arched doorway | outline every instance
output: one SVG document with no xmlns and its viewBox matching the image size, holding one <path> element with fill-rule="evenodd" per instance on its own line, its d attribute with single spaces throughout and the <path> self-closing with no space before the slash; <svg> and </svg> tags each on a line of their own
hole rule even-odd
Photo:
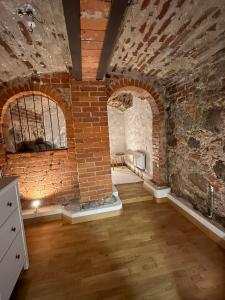
<svg viewBox="0 0 225 300">
<path fill-rule="evenodd" d="M 167 175 L 166 152 L 166 140 L 165 119 L 165 115 L 163 106 L 159 99 L 159 97 L 156 92 L 152 88 L 145 84 L 139 81 L 131 80 L 125 80 L 121 79 L 114 84 L 108 85 L 108 90 L 107 88 L 109 98 L 108 99 L 109 103 L 113 99 L 123 93 L 130 93 L 134 96 L 138 98 L 143 100 L 147 100 L 150 105 L 152 113 L 152 182 L 159 186 L 165 186 L 167 183 Z"/>
</svg>

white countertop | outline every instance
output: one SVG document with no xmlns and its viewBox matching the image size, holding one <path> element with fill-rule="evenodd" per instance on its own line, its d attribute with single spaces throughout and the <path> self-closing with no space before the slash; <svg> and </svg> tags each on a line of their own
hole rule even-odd
<svg viewBox="0 0 225 300">
<path fill-rule="evenodd" d="M 12 183 L 18 180 L 18 177 L 16 176 L 8 176 L 0 178 L 0 191 Z"/>
</svg>

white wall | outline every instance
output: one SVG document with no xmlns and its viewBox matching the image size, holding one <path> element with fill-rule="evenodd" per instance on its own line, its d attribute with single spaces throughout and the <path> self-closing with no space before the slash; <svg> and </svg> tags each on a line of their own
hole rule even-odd
<svg viewBox="0 0 225 300">
<path fill-rule="evenodd" d="M 124 152 L 126 151 L 125 138 L 125 132 L 124 115 L 121 111 L 113 107 L 109 106 L 108 107 L 108 116 L 109 130 L 110 150 L 110 154 L 114 154 L 118 152 Z"/>
<path fill-rule="evenodd" d="M 113 107 L 108 106 L 109 137 L 110 139 L 110 150 L 111 154 L 118 152 L 124 152 L 128 150 L 137 151 L 144 151 L 146 154 L 146 172 L 151 179 L 152 175 L 152 113 L 151 108 L 147 100 L 142 100 L 134 96 L 133 101 L 133 106 L 124 112 L 122 112 L 117 109 Z"/>
<path fill-rule="evenodd" d="M 133 106 L 124 112 L 125 130 L 125 135 L 126 149 L 136 151 L 142 151 L 146 153 L 146 173 L 152 176 L 152 113 L 150 105 L 147 100 L 142 100 L 134 96 L 133 101 Z"/>
</svg>

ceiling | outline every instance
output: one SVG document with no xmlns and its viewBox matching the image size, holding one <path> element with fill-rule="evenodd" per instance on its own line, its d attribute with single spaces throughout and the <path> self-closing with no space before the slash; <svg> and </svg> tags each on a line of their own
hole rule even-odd
<svg viewBox="0 0 225 300">
<path fill-rule="evenodd" d="M 42 73 L 51 72 L 66 71 L 69 66 L 71 66 L 71 60 L 62 5 L 61 0 L 26 0 L 6 0 L 0 2 L 0 81 L 7 81 L 15 77 L 28 75 L 35 72 Z M 43 24 L 35 22 L 36 26 L 31 34 L 27 29 L 27 23 L 31 18 L 24 16 L 20 18 L 17 14 L 17 9 L 26 3 L 30 3 L 35 10 L 36 17 L 45 23 Z"/>
<path fill-rule="evenodd" d="M 214 61 L 215 56 L 223 57 L 225 53 L 225 0 L 133 0 L 132 4 L 127 9 L 122 28 L 118 32 L 118 38 L 110 62 L 108 73 L 123 74 L 143 74 L 149 78 L 165 79 L 182 70 L 192 71 L 196 66 Z M 72 62 L 63 10 L 62 0 L 1 0 L 0 6 L 0 81 L 4 82 L 19 76 L 26 76 L 32 73 L 49 73 L 69 70 L 72 66 Z M 81 15 L 80 19 L 81 35 L 81 58 L 83 79 L 95 79 L 100 60 L 103 43 L 108 22 L 111 4 L 110 0 L 80 0 Z M 27 22 L 29 18 L 25 16 L 19 17 L 16 12 L 19 7 L 29 2 L 35 10 L 35 15 L 41 23 L 35 21 L 36 26 L 31 34 L 28 30 Z"/>
<path fill-rule="evenodd" d="M 95 79 L 100 60 L 101 51 L 103 46 L 103 42 L 105 37 L 105 31 L 107 26 L 109 13 L 111 4 L 109 1 L 97 0 L 80 0 L 81 20 L 81 37 L 82 75 L 82 79 Z"/>
<path fill-rule="evenodd" d="M 137 0 L 134 5 L 129 6 L 122 30 L 120 34 L 111 60 L 110 71 L 116 73 L 130 74 L 139 72 L 149 77 L 165 78 L 174 74 L 181 70 L 191 70 L 197 65 L 203 63 L 212 61 L 217 53 L 225 54 L 225 0 L 220 0 Z"/>
</svg>

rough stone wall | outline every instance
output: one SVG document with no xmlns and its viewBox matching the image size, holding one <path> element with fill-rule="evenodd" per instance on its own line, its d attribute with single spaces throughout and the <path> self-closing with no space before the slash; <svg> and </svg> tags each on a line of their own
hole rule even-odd
<svg viewBox="0 0 225 300">
<path fill-rule="evenodd" d="M 195 208 L 206 215 L 209 205 L 207 201 L 207 188 L 208 182 L 215 187 L 216 195 L 215 212 L 214 219 L 225 225 L 224 166 L 224 80 L 224 56 L 225 50 L 224 27 L 225 2 L 220 0 L 180 0 L 176 1 L 170 0 L 153 1 L 147 0 L 139 0 L 129 7 L 110 64 L 110 70 L 111 79 L 121 76 L 143 81 L 147 84 L 157 87 L 159 93 L 165 100 L 163 104 L 168 115 L 167 130 L 167 137 L 168 145 L 167 158 L 169 166 L 169 180 L 174 192 L 191 202 Z"/>
<path fill-rule="evenodd" d="M 126 110 L 130 107 L 132 106 L 133 101 L 133 97 L 131 93 L 120 93 L 122 94 L 117 95 L 114 97 L 110 97 L 110 99 L 108 101 L 108 106 L 110 106 L 115 107 L 121 111 L 125 111 Z"/>
<path fill-rule="evenodd" d="M 212 185 L 215 189 L 215 203 L 214 220 L 225 226 L 225 77 L 225 72 L 220 60 L 213 65 L 200 66 L 191 73 L 178 74 L 172 83 L 169 79 L 167 92 L 168 104 L 168 146 L 169 178 L 170 184 L 173 192 L 189 201 L 198 210 L 207 216 L 209 209 L 209 205 L 208 184 Z"/>
</svg>

